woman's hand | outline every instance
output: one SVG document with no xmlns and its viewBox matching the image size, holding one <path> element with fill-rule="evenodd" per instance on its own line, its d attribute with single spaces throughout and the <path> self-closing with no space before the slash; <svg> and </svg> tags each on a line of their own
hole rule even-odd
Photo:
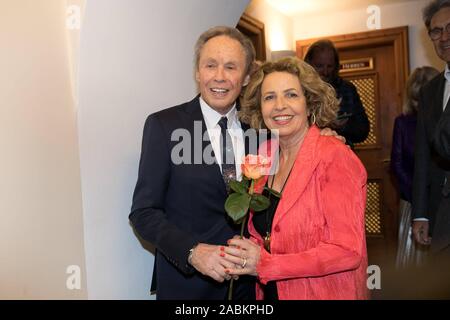
<svg viewBox="0 0 450 320">
<path fill-rule="evenodd" d="M 260 246 L 252 241 L 246 238 L 241 239 L 239 238 L 235 238 L 228 240 L 228 246 L 224 249 L 225 254 L 224 258 L 236 266 L 233 268 L 229 268 L 224 271 L 230 275 L 250 275 L 257 276 L 256 267 L 260 259 Z"/>
</svg>

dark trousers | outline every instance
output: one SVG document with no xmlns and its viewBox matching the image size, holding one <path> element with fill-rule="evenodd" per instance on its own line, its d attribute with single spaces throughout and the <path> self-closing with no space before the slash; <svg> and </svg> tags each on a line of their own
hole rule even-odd
<svg viewBox="0 0 450 320">
<path fill-rule="evenodd" d="M 238 281 L 234 281 L 233 288 L 233 292 L 232 299 L 233 301 L 250 300 L 256 300 L 256 277 L 252 276 L 241 276 Z M 225 298 L 223 299 L 227 300 L 228 298 L 228 291 L 227 289 L 227 294 Z"/>
</svg>

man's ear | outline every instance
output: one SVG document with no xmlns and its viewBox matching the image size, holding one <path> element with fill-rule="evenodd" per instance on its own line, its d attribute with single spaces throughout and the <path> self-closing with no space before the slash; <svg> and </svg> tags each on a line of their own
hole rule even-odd
<svg viewBox="0 0 450 320">
<path fill-rule="evenodd" d="M 197 82 L 198 84 L 200 81 L 200 77 L 199 72 L 197 69 L 195 72 L 195 79 Z"/>
<path fill-rule="evenodd" d="M 246 75 L 244 79 L 243 86 L 243 87 L 247 86 L 250 80 L 250 75 Z"/>
</svg>

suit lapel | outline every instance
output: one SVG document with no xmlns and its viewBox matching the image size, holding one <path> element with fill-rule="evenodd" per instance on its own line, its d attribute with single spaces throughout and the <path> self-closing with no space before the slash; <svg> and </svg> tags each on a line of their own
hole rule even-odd
<svg viewBox="0 0 450 320">
<path fill-rule="evenodd" d="M 310 180 L 313 173 L 318 164 L 318 159 L 316 156 L 316 148 L 318 139 L 320 135 L 320 131 L 315 125 L 309 129 L 307 134 L 299 151 L 290 175 L 285 187 L 275 215 L 273 225 L 274 226 L 278 223 L 294 204 L 303 193 Z"/>
<path fill-rule="evenodd" d="M 215 160 L 215 154 L 212 148 L 209 135 L 207 131 L 206 125 L 200 105 L 199 99 L 199 95 L 191 101 L 186 108 L 186 112 L 189 114 L 190 126 L 188 126 L 192 139 L 193 154 L 196 152 L 195 148 L 195 144 L 194 139 L 202 139 L 202 152 L 201 165 L 205 168 L 201 170 L 207 174 L 208 174 L 209 178 L 215 180 L 215 184 L 219 186 L 225 195 L 226 193 L 226 186 L 224 181 L 222 175 L 220 168 L 217 162 L 213 164 L 208 164 L 204 162 L 204 150 L 211 150 L 212 155 Z M 195 123 L 201 123 L 201 137 L 197 137 L 200 132 L 198 132 L 196 137 L 195 127 Z M 191 156 L 195 161 L 194 155 Z"/>
<path fill-rule="evenodd" d="M 442 114 L 443 110 L 443 103 L 446 80 L 443 72 L 439 78 L 439 80 L 437 94 L 433 95 L 433 102 L 431 110 L 432 114 L 431 114 L 433 126 L 436 124 Z"/>
<path fill-rule="evenodd" d="M 449 98 L 446 104 L 445 110 L 443 110 L 441 115 L 444 114 L 450 114 L 450 100 Z M 444 82 L 444 88 L 445 86 L 445 80 Z M 442 103 L 441 108 L 443 104 L 444 103 Z M 443 94 L 442 95 L 443 97 Z"/>
<path fill-rule="evenodd" d="M 442 114 L 449 115 L 450 115 L 450 98 L 447 103 L 446 107 Z"/>
<path fill-rule="evenodd" d="M 199 96 L 198 96 L 188 104 L 186 110 L 189 115 L 189 122 L 192 126 L 189 126 L 192 139 L 202 139 L 202 151 L 210 145 L 210 138 L 207 132 L 206 124 L 202 113 L 199 100 Z M 201 124 L 201 137 L 198 137 L 200 131 L 198 128 L 199 124 Z M 203 164 L 203 157 L 202 162 Z"/>
</svg>

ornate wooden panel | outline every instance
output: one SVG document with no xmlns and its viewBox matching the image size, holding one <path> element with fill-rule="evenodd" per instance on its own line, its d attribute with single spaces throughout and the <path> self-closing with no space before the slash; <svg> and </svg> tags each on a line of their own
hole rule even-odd
<svg viewBox="0 0 450 320">
<path fill-rule="evenodd" d="M 377 144 L 377 134 L 376 130 L 377 126 L 377 100 L 376 79 L 375 75 L 371 75 L 367 76 L 362 76 L 359 78 L 348 79 L 355 85 L 359 94 L 367 115 L 370 122 L 370 131 L 368 136 L 366 140 L 361 143 L 355 144 L 355 146 L 360 146 L 365 145 L 365 146 Z"/>
<path fill-rule="evenodd" d="M 367 195 L 365 217 L 365 221 L 366 235 L 382 235 L 383 231 L 381 209 L 382 201 L 381 203 L 382 195 L 382 184 L 376 181 L 372 181 L 367 183 Z"/>
</svg>

